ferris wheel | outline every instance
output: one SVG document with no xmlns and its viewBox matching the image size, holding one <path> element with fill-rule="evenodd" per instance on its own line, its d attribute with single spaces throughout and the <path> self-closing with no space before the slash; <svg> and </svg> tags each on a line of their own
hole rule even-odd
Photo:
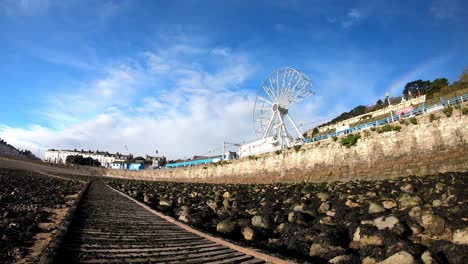
<svg viewBox="0 0 468 264">
<path fill-rule="evenodd" d="M 290 115 L 288 111 L 290 107 L 300 102 L 315 93 L 313 86 L 309 78 L 303 73 L 297 70 L 288 67 L 280 68 L 270 74 L 268 78 L 264 81 L 257 95 L 253 111 L 253 120 L 255 132 L 259 139 L 263 139 L 273 136 L 280 141 L 281 147 L 290 147 L 293 141 L 291 134 L 293 129 L 302 140 L 303 136 Z"/>
</svg>

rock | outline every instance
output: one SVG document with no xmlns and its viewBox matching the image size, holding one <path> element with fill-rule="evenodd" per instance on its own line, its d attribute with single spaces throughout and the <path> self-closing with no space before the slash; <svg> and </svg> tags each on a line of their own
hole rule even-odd
<svg viewBox="0 0 468 264">
<path fill-rule="evenodd" d="M 351 240 L 359 242 L 361 238 L 360 233 L 360 227 L 358 227 L 353 234 L 353 239 Z"/>
<path fill-rule="evenodd" d="M 437 264 L 437 263 L 432 257 L 429 251 L 425 251 L 421 256 L 421 259 L 424 264 Z"/>
<path fill-rule="evenodd" d="M 213 201 L 210 201 L 206 203 L 208 207 L 209 206 L 213 211 L 214 212 L 216 212 L 218 208 L 218 207 L 217 203 Z"/>
<path fill-rule="evenodd" d="M 383 261 L 381 262 L 378 263 L 380 264 L 413 264 L 414 262 L 414 257 L 410 254 L 405 251 L 401 251 L 389 257 Z"/>
<path fill-rule="evenodd" d="M 349 199 L 348 199 L 345 204 L 347 206 L 352 208 L 360 206 L 359 205 L 359 203 L 356 203 Z"/>
<path fill-rule="evenodd" d="M 332 218 L 330 216 L 326 216 L 328 217 L 325 217 L 321 219 L 320 219 L 319 223 L 320 221 L 320 224 L 330 224 L 332 222 Z"/>
<path fill-rule="evenodd" d="M 148 203 L 150 199 L 150 196 L 145 193 L 143 196 L 143 199 L 144 203 Z"/>
<path fill-rule="evenodd" d="M 230 203 L 229 200 L 225 199 L 222 203 L 224 208 L 227 209 L 230 207 Z"/>
<path fill-rule="evenodd" d="M 416 196 L 410 196 L 410 195 L 406 193 L 404 194 L 403 194 L 398 198 L 399 208 L 403 210 L 409 208 L 421 205 L 422 201 L 420 197 Z"/>
<path fill-rule="evenodd" d="M 402 186 L 401 185 L 400 190 L 406 193 L 413 193 L 414 191 L 413 186 L 411 184 L 407 184 Z"/>
<path fill-rule="evenodd" d="M 373 258 L 369 257 L 365 257 L 364 260 L 363 258 L 361 264 L 377 264 L 377 260 Z M 396 262 L 395 264 L 397 264 Z"/>
<path fill-rule="evenodd" d="M 422 215 L 422 224 L 424 228 L 429 234 L 434 235 L 438 235 L 442 233 L 445 229 L 445 220 L 439 216 L 434 214 L 428 213 L 426 213 Z"/>
<path fill-rule="evenodd" d="M 259 215 L 255 215 L 257 216 L 252 217 L 251 222 L 253 226 L 266 229 L 269 228 L 268 222 L 261 216 Z"/>
<path fill-rule="evenodd" d="M 225 193 L 224 191 L 223 197 L 224 199 L 228 199 L 231 198 L 231 193 L 230 193 L 226 191 Z"/>
<path fill-rule="evenodd" d="M 311 245 L 310 252 L 310 256 L 312 256 L 326 258 L 326 256 L 334 255 L 336 256 L 345 253 L 345 251 L 342 247 L 338 246 L 329 246 L 315 243 Z"/>
<path fill-rule="evenodd" d="M 322 213 L 326 213 L 327 211 L 331 209 L 331 206 L 329 202 L 325 202 L 321 204 L 318 210 L 318 212 Z"/>
<path fill-rule="evenodd" d="M 452 241 L 453 243 L 463 245 L 468 245 L 468 227 L 465 227 L 465 228 L 454 231 Z"/>
<path fill-rule="evenodd" d="M 440 183 L 440 182 L 436 184 L 435 187 L 436 192 L 438 193 L 442 192 L 446 185 L 444 183 Z"/>
<path fill-rule="evenodd" d="M 443 204 L 442 203 L 440 200 L 436 199 L 437 200 L 433 200 L 432 205 L 434 207 L 439 207 Z"/>
<path fill-rule="evenodd" d="M 342 256 L 338 256 L 333 258 L 328 261 L 329 263 L 338 264 L 348 263 L 351 259 L 352 257 L 349 255 L 340 255 Z"/>
<path fill-rule="evenodd" d="M 407 223 L 411 230 L 413 235 L 417 235 L 421 233 L 422 231 L 423 233 L 423 228 L 416 222 L 411 222 Z"/>
<path fill-rule="evenodd" d="M 378 213 L 385 212 L 385 208 L 378 204 L 373 202 L 369 202 L 369 207 L 368 212 L 369 214 L 373 214 Z"/>
<path fill-rule="evenodd" d="M 253 229 L 249 227 L 246 227 L 242 229 L 242 233 L 244 237 L 245 240 L 252 240 L 254 236 L 254 231 Z"/>
<path fill-rule="evenodd" d="M 421 221 L 420 220 L 422 216 L 422 211 L 420 207 L 414 207 L 410 209 L 408 213 L 409 216 L 417 221 Z"/>
<path fill-rule="evenodd" d="M 283 223 L 279 224 L 276 228 L 275 226 L 274 232 L 279 233 L 283 231 L 286 225 L 285 223 Z"/>
<path fill-rule="evenodd" d="M 375 226 L 380 230 L 386 229 L 387 228 L 391 230 L 392 229 L 398 224 L 400 223 L 398 218 L 394 217 L 396 216 L 392 216 L 386 217 L 383 216 L 375 219 L 374 218 L 373 225 Z"/>
<path fill-rule="evenodd" d="M 168 207 L 172 206 L 172 201 L 161 198 L 159 200 L 159 205 L 162 206 L 168 206 Z"/>
<path fill-rule="evenodd" d="M 318 198 L 322 201 L 320 202 L 325 202 L 329 200 L 330 199 L 330 195 L 327 193 L 321 192 L 317 194 L 317 198 Z"/>
<path fill-rule="evenodd" d="M 382 204 L 385 209 L 391 209 L 396 207 L 397 205 L 397 203 L 391 200 L 385 200 L 387 201 L 383 201 Z"/>
<path fill-rule="evenodd" d="M 231 233 L 236 229 L 237 225 L 237 223 L 236 222 L 231 220 L 232 219 L 226 219 L 217 224 L 217 228 L 216 226 L 217 232 L 218 232 L 226 234 L 230 234 Z"/>
<path fill-rule="evenodd" d="M 383 245 L 383 239 L 378 235 L 362 235 L 360 241 L 360 245 L 362 246 L 371 245 L 375 245 L 379 246 Z"/>
<path fill-rule="evenodd" d="M 179 208 L 176 213 L 176 215 L 181 216 L 185 216 L 183 217 L 187 216 L 190 210 L 190 208 L 186 206 L 183 206 L 179 207 Z"/>
</svg>

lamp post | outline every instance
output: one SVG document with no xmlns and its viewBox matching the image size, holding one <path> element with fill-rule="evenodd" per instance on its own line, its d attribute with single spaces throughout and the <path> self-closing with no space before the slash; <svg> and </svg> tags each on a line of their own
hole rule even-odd
<svg viewBox="0 0 468 264">
<path fill-rule="evenodd" d="M 388 102 L 388 106 L 390 110 L 391 118 L 392 122 L 394 122 L 394 119 L 392 111 L 391 106 L 389 95 L 389 94 L 387 91 L 386 96 Z"/>
<path fill-rule="evenodd" d="M 225 160 L 225 152 L 226 144 L 229 144 L 235 146 L 239 146 L 240 148 L 241 144 L 237 143 L 233 143 L 227 142 L 224 141 L 223 143 L 221 160 Z"/>
</svg>

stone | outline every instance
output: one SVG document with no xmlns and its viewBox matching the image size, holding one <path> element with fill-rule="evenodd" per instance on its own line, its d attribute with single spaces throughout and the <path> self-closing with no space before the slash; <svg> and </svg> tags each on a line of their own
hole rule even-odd
<svg viewBox="0 0 468 264">
<path fill-rule="evenodd" d="M 416 196 L 410 196 L 409 194 L 405 193 L 398 198 L 399 208 L 403 210 L 409 208 L 410 208 L 421 205 L 422 201 L 420 197 Z"/>
<path fill-rule="evenodd" d="M 166 199 L 160 198 L 159 201 L 159 205 L 162 206 L 168 206 L 168 207 L 172 206 L 172 201 Z"/>
<path fill-rule="evenodd" d="M 438 193 L 442 192 L 446 185 L 443 183 L 438 183 L 435 185 L 435 189 L 437 193 Z"/>
<path fill-rule="evenodd" d="M 338 246 L 331 246 L 314 243 L 311 247 L 310 250 L 310 256 L 314 256 L 318 257 L 332 253 L 339 255 L 340 254 L 345 253 L 345 251 L 342 247 Z"/>
<path fill-rule="evenodd" d="M 327 211 L 331 209 L 331 206 L 329 202 L 325 202 L 321 204 L 318 210 L 318 212 L 322 213 L 326 213 Z"/>
<path fill-rule="evenodd" d="M 424 264 L 437 264 L 437 263 L 432 257 L 429 251 L 425 251 L 421 256 L 421 259 Z"/>
<path fill-rule="evenodd" d="M 217 224 L 216 230 L 221 233 L 228 234 L 232 233 L 236 228 L 237 227 L 237 223 L 236 222 L 231 220 L 232 219 L 226 219 Z"/>
<path fill-rule="evenodd" d="M 456 244 L 464 245 L 468 245 L 468 227 L 465 227 L 465 228 L 457 230 L 454 231 L 452 239 L 452 242 Z"/>
<path fill-rule="evenodd" d="M 358 206 L 361 204 L 353 202 L 352 200 L 348 199 L 345 204 L 347 206 L 352 208 L 356 207 L 360 207 Z"/>
<path fill-rule="evenodd" d="M 360 233 L 360 228 L 359 226 L 353 234 L 353 241 L 355 241 L 359 242 L 361 238 Z"/>
<path fill-rule="evenodd" d="M 252 240 L 254 236 L 254 231 L 253 229 L 249 227 L 246 227 L 242 229 L 242 233 L 244 237 L 245 240 Z"/>
<path fill-rule="evenodd" d="M 368 212 L 369 214 L 373 214 L 378 213 L 385 212 L 385 208 L 383 207 L 379 204 L 373 202 L 369 202 L 369 207 Z"/>
<path fill-rule="evenodd" d="M 279 233 L 283 231 L 286 225 L 285 223 L 283 223 L 279 224 L 279 225 L 275 227 L 274 232 Z"/>
<path fill-rule="evenodd" d="M 269 228 L 268 222 L 261 216 L 260 215 L 256 215 L 252 217 L 251 222 L 254 227 L 264 228 L 265 229 Z"/>
<path fill-rule="evenodd" d="M 437 200 L 433 200 L 432 205 L 434 207 L 438 207 L 442 206 L 442 202 L 440 200 L 436 199 Z"/>
<path fill-rule="evenodd" d="M 325 202 L 329 200 L 330 199 L 330 195 L 327 193 L 321 192 L 317 194 L 317 198 L 318 198 L 322 201 L 320 202 Z"/>
<path fill-rule="evenodd" d="M 434 214 L 428 213 L 426 213 L 422 215 L 422 224 L 424 228 L 429 234 L 434 235 L 438 235 L 442 233 L 445 229 L 445 220 L 439 216 Z"/>
<path fill-rule="evenodd" d="M 394 216 L 385 217 L 384 216 L 374 219 L 373 224 L 375 226 L 380 230 L 386 229 L 387 228 L 391 230 L 392 229 L 398 224 L 400 223 L 399 219 Z"/>
<path fill-rule="evenodd" d="M 422 215 L 422 211 L 420 207 L 415 207 L 411 208 L 408 212 L 408 214 L 409 216 L 417 221 L 420 221 Z"/>
<path fill-rule="evenodd" d="M 190 208 L 186 206 L 181 206 L 177 211 L 176 215 L 181 216 L 185 216 L 183 217 L 187 216 L 190 210 Z"/>
<path fill-rule="evenodd" d="M 360 244 L 361 246 L 370 245 L 375 245 L 379 246 L 383 245 L 383 240 L 380 236 L 376 235 L 363 235 L 362 237 L 361 235 Z"/>
<path fill-rule="evenodd" d="M 320 219 L 319 223 L 320 221 L 320 224 L 330 224 L 332 222 L 332 218 L 330 216 L 326 216 L 328 217 L 325 217 L 321 219 Z"/>
<path fill-rule="evenodd" d="M 224 191 L 223 197 L 224 199 L 228 199 L 231 198 L 231 193 L 230 193 L 226 191 L 225 193 Z"/>
<path fill-rule="evenodd" d="M 145 193 L 143 196 L 143 199 L 144 203 L 148 203 L 150 199 L 150 196 Z"/>
<path fill-rule="evenodd" d="M 385 200 L 387 201 L 383 201 L 382 204 L 385 209 L 391 209 L 396 207 L 397 205 L 398 204 L 394 201 L 390 200 Z"/>
<path fill-rule="evenodd" d="M 222 203 L 224 208 L 228 209 L 230 207 L 230 203 L 229 200 L 225 199 Z"/>
<path fill-rule="evenodd" d="M 366 258 L 362 259 L 361 264 L 377 264 L 377 260 L 373 258 L 369 257 L 364 257 Z M 397 264 L 396 262 L 395 264 Z"/>
<path fill-rule="evenodd" d="M 405 251 L 401 251 L 389 257 L 381 262 L 378 263 L 381 264 L 397 264 L 395 263 L 402 264 L 412 264 L 416 261 L 414 261 L 414 257 L 412 255 Z"/>
<path fill-rule="evenodd" d="M 400 190 L 406 193 L 413 193 L 414 191 L 414 189 L 412 185 L 408 183 L 409 184 L 406 184 L 400 187 Z"/>
<path fill-rule="evenodd" d="M 336 264 L 340 264 L 347 263 L 351 260 L 351 256 L 349 255 L 340 255 L 342 256 L 338 256 L 333 258 L 328 261 L 329 263 Z"/>
<path fill-rule="evenodd" d="M 216 212 L 218 208 L 218 207 L 217 203 L 214 201 L 211 200 L 209 201 L 205 204 L 213 210 L 213 212 Z"/>
</svg>

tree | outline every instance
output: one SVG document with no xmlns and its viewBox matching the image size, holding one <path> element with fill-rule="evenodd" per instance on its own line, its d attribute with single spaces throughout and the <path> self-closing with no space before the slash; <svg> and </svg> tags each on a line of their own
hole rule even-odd
<svg viewBox="0 0 468 264">
<path fill-rule="evenodd" d="M 431 82 L 429 81 L 415 80 L 417 81 L 413 81 L 406 84 L 404 89 L 403 91 L 403 95 L 408 99 L 411 92 L 411 95 L 416 96 L 420 94 L 422 95 L 427 93 L 429 89 Z"/>
<path fill-rule="evenodd" d="M 448 79 L 444 78 L 437 78 L 431 83 L 430 84 L 427 94 L 427 96 L 432 96 L 432 95 L 441 91 L 441 89 L 449 85 Z"/>
</svg>

